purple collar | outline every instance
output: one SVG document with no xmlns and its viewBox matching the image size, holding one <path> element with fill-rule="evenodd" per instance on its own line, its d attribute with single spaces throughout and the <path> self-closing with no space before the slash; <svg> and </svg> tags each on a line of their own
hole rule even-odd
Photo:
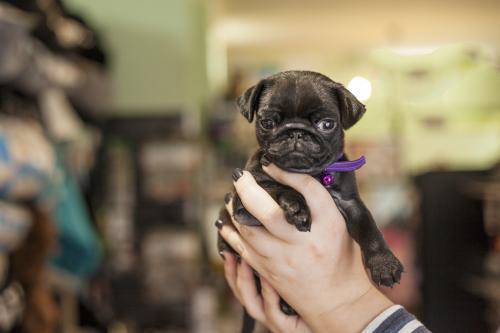
<svg viewBox="0 0 500 333">
<path fill-rule="evenodd" d="M 364 156 L 352 161 L 339 161 L 344 155 L 343 153 L 339 155 L 336 161 L 325 168 L 321 176 L 321 180 L 324 186 L 327 186 L 332 184 L 334 180 L 332 173 L 335 172 L 347 172 L 354 171 L 362 167 L 366 162 L 366 160 Z"/>
</svg>

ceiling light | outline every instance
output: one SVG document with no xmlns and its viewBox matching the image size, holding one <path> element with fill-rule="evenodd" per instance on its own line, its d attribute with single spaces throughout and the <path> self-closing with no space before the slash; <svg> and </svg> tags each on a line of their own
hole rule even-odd
<svg viewBox="0 0 500 333">
<path fill-rule="evenodd" d="M 370 98 L 372 90 L 372 86 L 369 80 L 363 77 L 359 76 L 355 76 L 349 83 L 347 87 L 347 88 L 356 98 L 362 102 L 367 100 Z"/>
</svg>

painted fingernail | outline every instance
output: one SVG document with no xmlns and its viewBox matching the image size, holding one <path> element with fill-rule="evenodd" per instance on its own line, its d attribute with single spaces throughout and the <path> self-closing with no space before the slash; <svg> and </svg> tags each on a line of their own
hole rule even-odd
<svg viewBox="0 0 500 333">
<path fill-rule="evenodd" d="M 225 260 L 224 251 L 220 251 L 219 254 L 222 259 Z"/>
<path fill-rule="evenodd" d="M 233 195 L 231 192 L 229 192 L 225 194 L 224 199 L 224 201 L 227 205 L 231 199 L 232 199 Z"/>
<path fill-rule="evenodd" d="M 219 219 L 217 220 L 216 220 L 214 224 L 217 229 L 220 230 L 222 229 L 223 225 L 223 221 Z"/>
<path fill-rule="evenodd" d="M 233 172 L 232 177 L 235 182 L 242 176 L 243 176 L 243 172 L 242 169 L 238 168 L 235 168 Z"/>
</svg>

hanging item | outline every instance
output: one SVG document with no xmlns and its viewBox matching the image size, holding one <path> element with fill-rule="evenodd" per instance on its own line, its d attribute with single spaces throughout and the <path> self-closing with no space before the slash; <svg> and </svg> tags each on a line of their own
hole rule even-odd
<svg viewBox="0 0 500 333">
<path fill-rule="evenodd" d="M 29 121 L 7 116 L 0 116 L 0 199 L 29 201 L 39 199 L 46 185 L 54 176 L 55 165 L 54 164 L 54 154 L 53 149 L 47 140 L 40 126 L 34 121 Z"/>
<path fill-rule="evenodd" d="M 99 266 L 102 256 L 102 252 L 96 231 L 93 227 L 75 178 L 67 171 L 62 162 L 63 158 L 63 151 L 62 146 L 56 146 L 56 152 L 58 157 L 57 166 L 58 172 L 60 176 L 58 182 L 54 184 L 53 192 L 57 199 L 54 218 L 56 224 L 58 235 L 58 246 L 59 250 L 56 255 L 52 258 L 51 263 L 57 267 L 76 276 L 84 278 L 91 276 L 95 273 Z"/>
<path fill-rule="evenodd" d="M 18 282 L 14 281 L 6 286 L 0 293 L 0 332 L 9 332 L 14 326 L 20 322 L 25 306 L 24 291 L 22 287 Z"/>
<path fill-rule="evenodd" d="M 30 212 L 23 207 L 16 204 L 0 201 L 0 255 L 3 253 L 9 253 L 17 248 L 19 244 L 23 241 L 32 223 L 32 218 Z"/>
</svg>

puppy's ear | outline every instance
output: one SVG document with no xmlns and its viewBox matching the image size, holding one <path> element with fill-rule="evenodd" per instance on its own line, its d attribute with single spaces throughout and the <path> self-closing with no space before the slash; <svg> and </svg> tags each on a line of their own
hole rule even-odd
<svg viewBox="0 0 500 333">
<path fill-rule="evenodd" d="M 259 83 L 251 87 L 244 92 L 244 94 L 239 97 L 236 102 L 241 113 L 249 122 L 252 122 L 256 111 L 258 107 L 259 103 L 260 96 L 263 90 L 264 86 L 264 80 L 261 80 Z"/>
<path fill-rule="evenodd" d="M 355 124 L 362 117 L 366 110 L 365 105 L 360 102 L 349 90 L 345 88 L 342 84 L 334 82 L 335 92 L 337 96 L 339 103 L 341 114 L 341 121 L 343 129 L 347 130 Z"/>
</svg>

